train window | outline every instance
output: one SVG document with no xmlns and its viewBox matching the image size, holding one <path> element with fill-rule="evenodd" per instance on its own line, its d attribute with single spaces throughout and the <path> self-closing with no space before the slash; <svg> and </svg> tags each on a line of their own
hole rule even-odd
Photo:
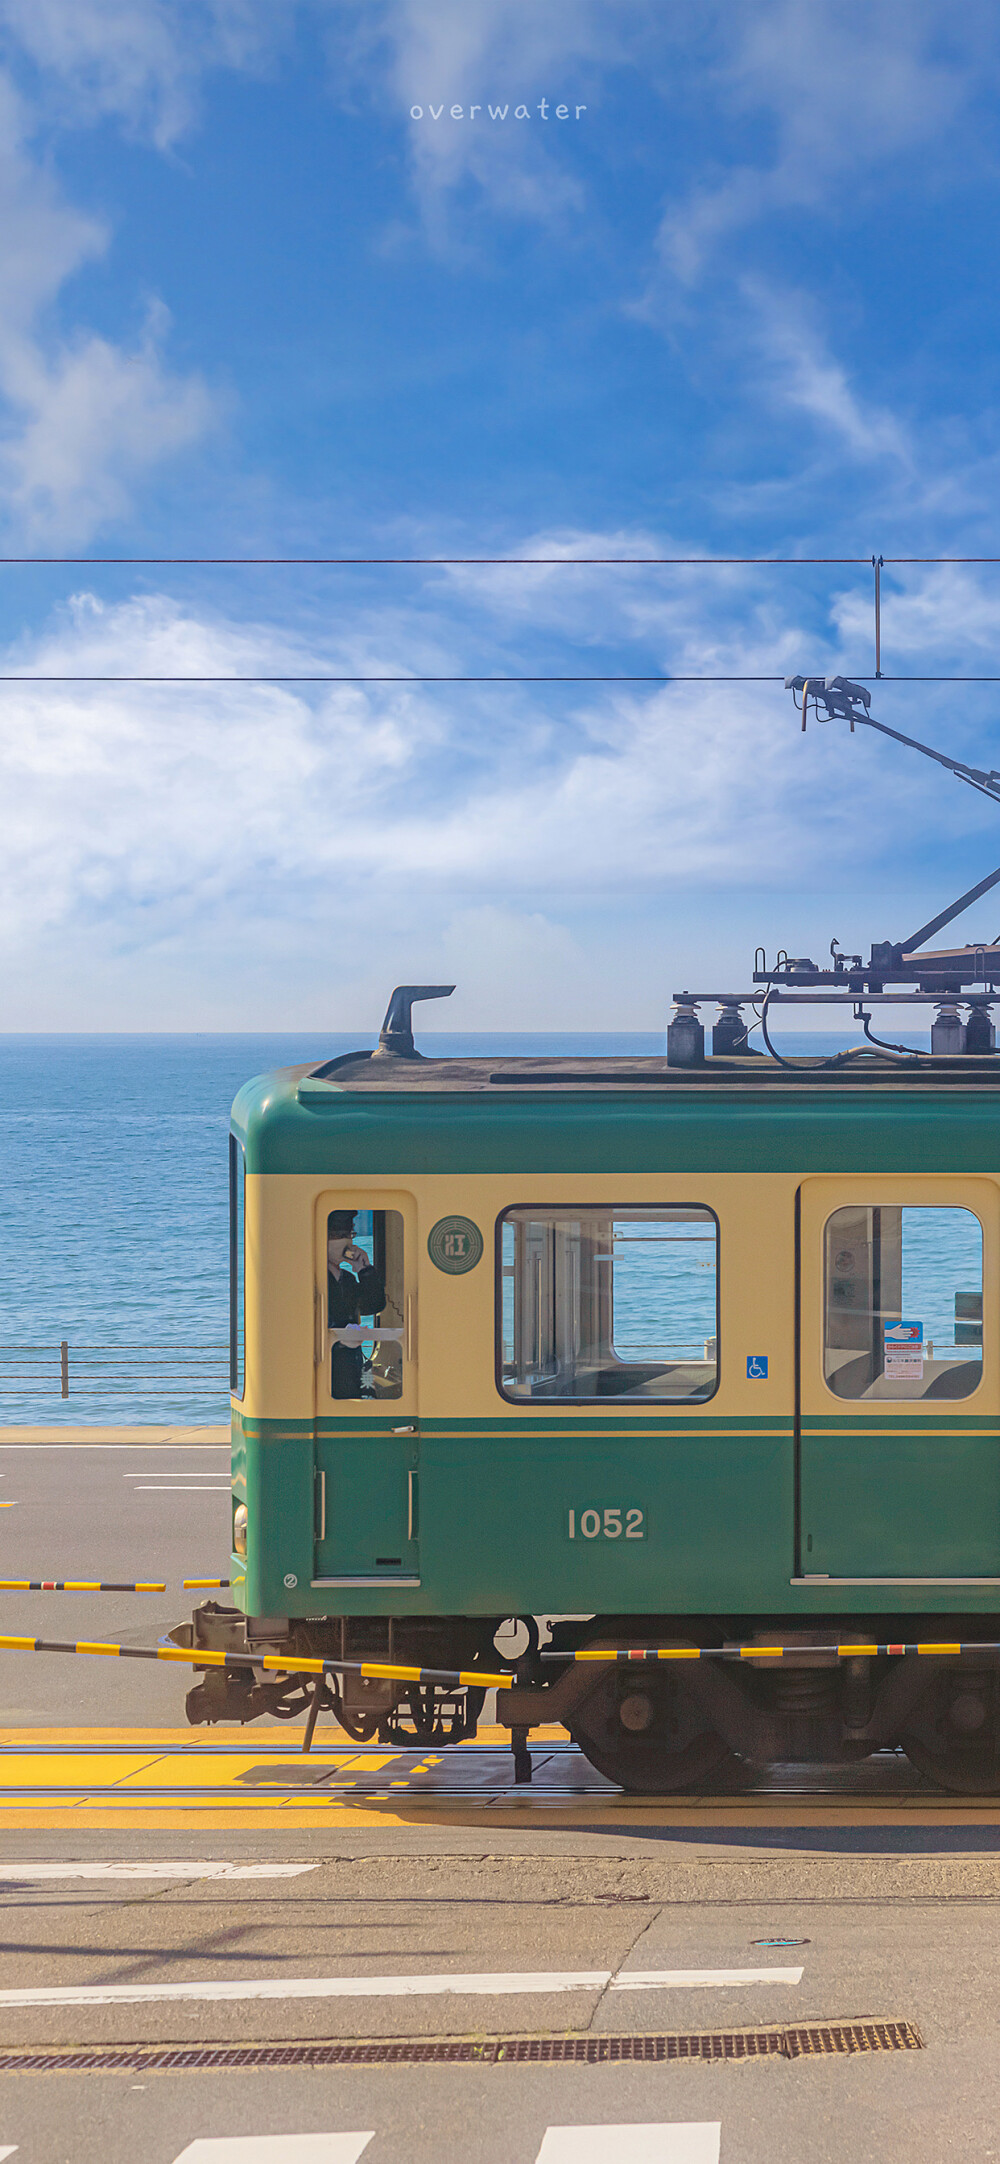
<svg viewBox="0 0 1000 2164">
<path fill-rule="evenodd" d="M 245 1157 L 242 1145 L 234 1135 L 229 1136 L 230 1262 L 230 1387 L 232 1395 L 241 1400 L 244 1394 L 245 1331 L 244 1229 L 245 1215 Z"/>
<path fill-rule="evenodd" d="M 403 1219 L 398 1211 L 353 1209 L 331 1210 L 327 1222 L 327 1314 L 331 1396 L 335 1399 L 391 1399 L 401 1397 L 404 1328 Z"/>
<path fill-rule="evenodd" d="M 961 1399 L 973 1394 L 982 1376 L 982 1229 L 976 1216 L 964 1207 L 842 1207 L 827 1220 L 825 1243 L 825 1326 L 824 1373 L 828 1386 L 839 1398 L 880 1400 Z"/>
<path fill-rule="evenodd" d="M 501 1344 L 501 1389 L 510 1399 L 552 1402 L 626 1398 L 644 1403 L 706 1400 L 717 1388 L 717 1221 L 708 1209 L 695 1205 L 650 1207 L 514 1208 L 501 1219 L 498 1302 Z"/>
</svg>

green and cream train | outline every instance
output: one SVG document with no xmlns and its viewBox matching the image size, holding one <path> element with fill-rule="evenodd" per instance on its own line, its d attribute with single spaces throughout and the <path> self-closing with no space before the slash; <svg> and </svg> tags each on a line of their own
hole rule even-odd
<svg viewBox="0 0 1000 2164">
<path fill-rule="evenodd" d="M 803 1066 L 738 1051 L 648 1058 L 424 1059 L 413 1048 L 410 1002 L 443 988 L 405 987 L 395 994 L 378 1049 L 262 1077 L 240 1090 L 231 1117 L 233 1608 L 206 1602 L 186 1629 L 193 1646 L 330 1658 L 328 1701 L 354 1735 L 456 1740 L 474 1731 L 484 1692 L 368 1681 L 334 1664 L 368 1660 L 496 1671 L 496 1634 L 520 1622 L 516 1686 L 499 1705 L 522 1766 L 532 1726 L 561 1720 L 595 1766 L 630 1790 L 678 1789 L 743 1762 L 848 1760 L 898 1745 L 936 1779 L 965 1790 L 996 1785 L 1000 1731 L 1000 1409 L 1000 1062 L 990 1052 L 938 1054 L 903 1063 L 879 1052 Z M 188 1700 L 192 1721 L 302 1710 L 303 1680 L 209 1669 Z M 570 1659 L 582 1648 L 743 1647 L 782 1644 L 781 1658 L 631 1666 Z M 932 1658 L 904 1650 L 927 1639 L 942 1646 Z M 541 1660 L 538 1618 L 554 1618 Z"/>
</svg>

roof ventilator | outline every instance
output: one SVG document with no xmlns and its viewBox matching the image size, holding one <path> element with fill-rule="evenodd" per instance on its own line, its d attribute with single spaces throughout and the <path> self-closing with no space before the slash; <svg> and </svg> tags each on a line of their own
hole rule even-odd
<svg viewBox="0 0 1000 2164">
<path fill-rule="evenodd" d="M 401 985 L 393 990 L 382 1026 L 374 1058 L 389 1056 L 411 1060 L 421 1059 L 414 1044 L 411 1009 L 415 1002 L 451 996 L 455 985 Z"/>
</svg>

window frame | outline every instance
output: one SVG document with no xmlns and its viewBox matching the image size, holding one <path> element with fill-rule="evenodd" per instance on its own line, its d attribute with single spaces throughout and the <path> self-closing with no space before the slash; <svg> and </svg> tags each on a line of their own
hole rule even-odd
<svg viewBox="0 0 1000 2164">
<path fill-rule="evenodd" d="M 667 1412 L 675 1408 L 688 1411 L 709 1404 L 719 1392 L 722 1370 L 721 1302 L 722 1246 L 721 1225 L 718 1212 L 708 1203 L 687 1199 L 607 1203 L 601 1200 L 531 1200 L 509 1202 L 496 1216 L 494 1231 L 494 1317 L 495 1389 L 504 1403 L 523 1412 L 545 1413 L 552 1408 L 599 1407 L 618 1420 L 628 1411 L 649 1416 L 651 1412 Z M 715 1377 L 713 1387 L 703 1398 L 677 1397 L 638 1401 L 616 1396 L 571 1396 L 538 1400 L 513 1395 L 503 1381 L 503 1226 L 518 1211 L 534 1211 L 539 1217 L 597 1212 L 611 1216 L 630 1211 L 649 1213 L 659 1209 L 697 1211 L 715 1227 Z"/>
<path fill-rule="evenodd" d="M 328 1175 L 319 1182 L 312 1198 L 313 1286 L 313 1418 L 321 1424 L 319 1432 L 326 1432 L 331 1421 L 370 1424 L 373 1436 L 386 1431 L 379 1425 L 387 1420 L 417 1426 L 420 1373 L 418 1299 L 419 1210 L 414 1191 L 397 1184 L 371 1185 L 362 1174 L 353 1179 Z M 334 1400 L 329 1390 L 327 1285 L 328 1273 L 327 1230 L 329 1212 L 338 1209 L 360 1211 L 374 1208 L 399 1213 L 403 1223 L 403 1325 L 402 1396 L 383 1401 L 368 1399 Z"/>
<path fill-rule="evenodd" d="M 356 1215 L 370 1214 L 373 1218 L 372 1243 L 372 1266 L 378 1269 L 379 1241 L 375 1233 L 374 1218 L 382 1217 L 383 1279 L 386 1275 L 384 1219 L 393 1216 L 399 1219 L 401 1254 L 399 1365 L 398 1389 L 373 1398 L 359 1392 L 357 1396 L 335 1396 L 332 1387 L 332 1373 L 335 1325 L 331 1325 L 329 1309 L 329 1272 L 327 1268 L 320 1292 L 321 1318 L 324 1350 L 320 1364 L 330 1404 L 337 1406 L 367 1407 L 370 1403 L 398 1407 L 406 1394 L 407 1338 L 407 1298 L 406 1279 L 407 1235 L 405 1214 L 400 1208 L 377 1202 L 343 1206 L 335 1201 L 327 1211 L 323 1246 L 326 1253 L 329 1237 L 329 1220 L 341 1208 L 351 1208 Z M 387 1299 L 390 1288 L 386 1283 Z"/>
<path fill-rule="evenodd" d="M 229 1260 L 230 1272 L 229 1305 L 230 1396 L 238 1403 L 242 1403 L 246 1394 L 246 1155 L 242 1140 L 231 1131 L 229 1135 Z"/>
<path fill-rule="evenodd" d="M 889 1395 L 875 1399 L 862 1394 L 856 1397 L 841 1396 L 835 1389 L 827 1370 L 830 1272 L 828 1262 L 828 1233 L 834 1217 L 842 1210 L 898 1208 L 902 1214 L 909 1210 L 961 1210 L 974 1219 L 980 1234 L 980 1294 L 983 1306 L 980 1371 L 974 1389 L 962 1396 L 931 1401 L 932 1405 L 967 1405 L 981 1391 L 987 1372 L 985 1299 L 987 1259 L 987 1229 L 979 1210 L 967 1202 L 960 1203 L 922 1199 L 888 1203 L 881 1200 L 837 1203 L 822 1219 L 820 1229 L 821 1246 L 820 1265 L 820 1373 L 825 1393 L 839 1405 L 859 1407 L 874 1405 L 880 1412 L 887 1407 L 908 1408 L 912 1411 L 929 1403 L 925 1396 L 915 1397 Z"/>
</svg>

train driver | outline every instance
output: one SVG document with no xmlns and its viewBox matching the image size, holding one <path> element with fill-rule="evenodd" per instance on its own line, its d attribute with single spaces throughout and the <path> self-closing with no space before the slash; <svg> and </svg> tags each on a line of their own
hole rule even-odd
<svg viewBox="0 0 1000 2164">
<path fill-rule="evenodd" d="M 362 1315 L 376 1315 L 384 1309 L 386 1297 L 384 1281 L 362 1248 L 354 1244 L 355 1211 L 331 1211 L 328 1221 L 328 1327 L 332 1332 L 359 1325 Z M 358 1398 L 362 1395 L 363 1347 L 335 1340 L 332 1347 L 331 1394 L 332 1398 Z"/>
</svg>

